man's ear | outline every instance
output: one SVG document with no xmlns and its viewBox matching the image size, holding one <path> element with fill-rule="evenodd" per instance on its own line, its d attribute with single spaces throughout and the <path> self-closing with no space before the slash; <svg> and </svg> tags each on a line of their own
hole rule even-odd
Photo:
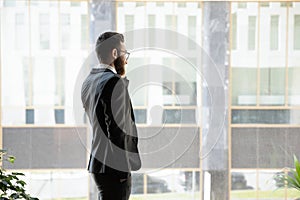
<svg viewBox="0 0 300 200">
<path fill-rule="evenodd" d="M 112 56 L 115 60 L 118 56 L 117 49 L 115 47 L 112 51 Z"/>
</svg>

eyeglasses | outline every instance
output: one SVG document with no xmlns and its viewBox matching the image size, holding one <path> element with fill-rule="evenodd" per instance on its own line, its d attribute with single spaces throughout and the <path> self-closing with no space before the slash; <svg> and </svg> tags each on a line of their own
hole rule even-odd
<svg viewBox="0 0 300 200">
<path fill-rule="evenodd" d="M 130 54 L 127 50 L 126 50 L 120 50 L 121 53 L 122 51 L 125 55 L 126 62 L 129 58 Z"/>
</svg>

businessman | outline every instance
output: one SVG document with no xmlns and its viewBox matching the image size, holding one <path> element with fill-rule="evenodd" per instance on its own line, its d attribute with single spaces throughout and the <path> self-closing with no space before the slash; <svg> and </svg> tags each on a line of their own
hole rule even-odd
<svg viewBox="0 0 300 200">
<path fill-rule="evenodd" d="M 105 32 L 98 37 L 95 50 L 99 61 L 99 65 L 93 68 L 82 85 L 81 94 L 82 103 L 92 128 L 93 136 L 88 170 L 91 174 L 97 186 L 99 192 L 98 197 L 99 200 L 128 200 L 131 192 L 131 172 L 141 168 L 141 162 L 138 149 L 138 138 L 134 115 L 131 102 L 128 91 L 128 84 L 129 82 L 125 76 L 125 65 L 127 64 L 130 53 L 126 49 L 123 35 L 115 32 Z"/>
</svg>

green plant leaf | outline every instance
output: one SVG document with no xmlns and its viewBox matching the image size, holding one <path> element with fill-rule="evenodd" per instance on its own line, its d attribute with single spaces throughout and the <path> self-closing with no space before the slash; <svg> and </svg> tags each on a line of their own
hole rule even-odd
<svg viewBox="0 0 300 200">
<path fill-rule="evenodd" d="M 296 171 L 293 171 L 294 178 L 298 185 L 300 185 L 300 178 Z"/>
<path fill-rule="evenodd" d="M 296 171 L 298 175 L 299 177 L 300 175 L 300 165 L 299 161 L 298 161 L 296 156 L 294 154 L 294 166 L 295 164 Z"/>
<path fill-rule="evenodd" d="M 287 185 L 288 187 L 292 187 L 298 190 L 300 190 L 300 185 L 295 181 L 293 177 L 287 176 L 287 179 L 286 180 L 288 184 Z"/>
<path fill-rule="evenodd" d="M 15 183 L 22 185 L 24 187 L 26 184 L 24 181 L 20 180 L 19 180 Z"/>
<path fill-rule="evenodd" d="M 7 159 L 9 162 L 13 164 L 15 160 L 15 157 L 13 156 L 9 156 Z"/>
<path fill-rule="evenodd" d="M 12 175 L 19 176 L 25 176 L 25 174 L 17 172 L 12 172 Z"/>
</svg>

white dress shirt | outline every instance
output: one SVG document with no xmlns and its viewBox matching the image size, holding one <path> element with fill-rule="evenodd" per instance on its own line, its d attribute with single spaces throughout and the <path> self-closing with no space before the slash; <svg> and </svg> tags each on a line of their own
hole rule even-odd
<svg viewBox="0 0 300 200">
<path fill-rule="evenodd" d="M 117 74 L 117 73 L 114 67 L 111 66 L 103 63 L 98 64 L 96 67 L 93 68 L 105 68 L 110 70 L 114 73 Z"/>
</svg>

